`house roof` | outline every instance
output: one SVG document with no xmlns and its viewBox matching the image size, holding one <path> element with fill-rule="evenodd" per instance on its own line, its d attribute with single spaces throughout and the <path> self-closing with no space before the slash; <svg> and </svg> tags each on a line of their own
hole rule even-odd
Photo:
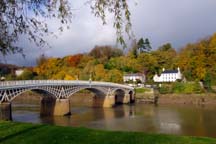
<svg viewBox="0 0 216 144">
<path fill-rule="evenodd" d="M 178 73 L 178 70 L 166 70 L 162 72 L 162 74 L 173 73 Z"/>
</svg>

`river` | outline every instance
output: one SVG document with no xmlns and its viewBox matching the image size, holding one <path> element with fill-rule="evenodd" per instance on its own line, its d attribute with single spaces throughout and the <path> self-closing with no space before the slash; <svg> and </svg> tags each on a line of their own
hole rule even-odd
<svg viewBox="0 0 216 144">
<path fill-rule="evenodd" d="M 25 122 L 40 123 L 51 124 L 65 126 L 79 126 L 91 128 L 96 129 L 111 130 L 124 131 L 140 131 L 150 133 L 159 133 L 180 135 L 195 136 L 199 136 L 216 137 L 216 107 L 205 106 L 187 105 L 157 105 L 157 106 L 149 104 L 138 104 L 117 106 L 113 108 L 94 108 L 76 105 L 72 105 L 71 108 L 72 116 L 46 117 L 40 117 L 40 104 L 21 104 L 12 104 L 12 110 L 13 121 Z"/>
</svg>

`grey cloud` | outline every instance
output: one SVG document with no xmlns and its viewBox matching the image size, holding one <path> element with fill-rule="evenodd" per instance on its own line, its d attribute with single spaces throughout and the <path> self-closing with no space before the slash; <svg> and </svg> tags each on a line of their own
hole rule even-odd
<svg viewBox="0 0 216 144">
<path fill-rule="evenodd" d="M 165 43 L 170 42 L 175 48 L 179 48 L 190 42 L 195 42 L 200 39 L 213 34 L 216 30 L 216 18 L 214 15 L 216 7 L 216 1 L 214 0 L 166 0 L 135 0 L 138 4 L 136 6 L 134 1 L 130 1 L 130 6 L 132 14 L 132 20 L 134 32 L 137 38 L 143 37 L 145 38 L 149 38 L 154 49 Z M 90 13 L 91 11 L 88 6 L 83 5 L 83 1 L 75 0 L 73 2 L 74 14 L 74 18 L 70 30 L 65 30 L 62 34 L 58 34 L 58 39 L 47 37 L 48 41 L 52 47 L 51 49 L 38 49 L 32 44 L 24 44 L 26 47 L 26 54 L 28 57 L 24 60 L 18 56 L 7 56 L 8 62 L 17 64 L 30 65 L 34 63 L 36 56 L 37 58 L 42 52 L 49 56 L 61 57 L 66 55 L 89 51 L 96 45 L 106 45 L 104 44 L 116 45 L 116 40 L 115 31 L 112 26 L 112 19 L 110 15 L 108 15 L 108 25 L 102 27 L 102 23 L 100 19 L 96 18 Z M 56 21 L 50 21 L 49 23 L 52 29 L 56 29 L 57 25 Z M 30 51 L 29 47 L 33 47 Z"/>
<path fill-rule="evenodd" d="M 153 44 L 152 44 L 154 48 L 157 48 L 158 46 L 168 42 L 172 43 L 174 47 L 179 48 L 190 42 L 194 42 L 204 37 L 208 36 L 212 34 L 216 31 L 216 19 L 213 14 L 216 7 L 216 1 L 212 0 L 204 0 L 206 1 L 198 0 L 200 1 L 194 0 L 180 0 L 182 1 L 166 0 L 161 1 L 153 0 L 139 0 L 137 6 L 132 7 L 133 19 L 133 24 L 135 32 L 138 37 L 149 37 Z"/>
</svg>

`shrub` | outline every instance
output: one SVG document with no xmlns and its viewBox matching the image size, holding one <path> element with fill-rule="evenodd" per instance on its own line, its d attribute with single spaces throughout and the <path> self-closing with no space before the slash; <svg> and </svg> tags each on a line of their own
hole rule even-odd
<svg viewBox="0 0 216 144">
<path fill-rule="evenodd" d="M 166 94 L 170 93 L 170 87 L 167 85 L 161 85 L 163 86 L 159 87 L 159 92 L 162 94 Z"/>
<path fill-rule="evenodd" d="M 196 81 L 193 86 L 193 92 L 198 93 L 202 93 L 203 91 L 203 89 L 198 81 Z"/>
<path fill-rule="evenodd" d="M 194 93 L 194 83 L 186 83 L 184 84 L 184 88 L 182 92 L 182 93 L 189 94 Z"/>
<path fill-rule="evenodd" d="M 147 88 L 136 88 L 135 91 L 137 93 L 142 93 L 149 92 L 151 90 Z"/>
<path fill-rule="evenodd" d="M 176 82 L 169 85 L 168 84 L 164 84 L 159 88 L 159 92 L 162 94 L 172 93 L 181 94 L 185 94 L 198 93 L 202 93 L 203 91 L 203 89 L 198 81 L 194 82 L 190 82 L 184 83 L 180 82 Z"/>
<path fill-rule="evenodd" d="M 176 82 L 172 84 L 172 93 L 182 93 L 184 90 L 184 84 L 180 82 Z"/>
</svg>

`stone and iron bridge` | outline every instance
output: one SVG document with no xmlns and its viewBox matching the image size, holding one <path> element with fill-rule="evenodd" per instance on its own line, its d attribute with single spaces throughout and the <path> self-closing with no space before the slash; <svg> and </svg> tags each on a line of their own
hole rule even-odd
<svg viewBox="0 0 216 144">
<path fill-rule="evenodd" d="M 42 91 L 47 94 L 43 96 L 41 102 L 41 110 L 41 114 L 49 109 L 49 114 L 54 115 L 65 115 L 70 114 L 70 103 L 69 98 L 75 93 L 85 89 L 89 90 L 95 94 L 95 101 L 98 99 L 104 101 L 97 106 L 104 107 L 111 107 L 118 103 L 129 103 L 134 102 L 134 88 L 129 86 L 114 83 L 106 82 L 85 81 L 73 80 L 75 81 L 67 80 L 26 80 L 22 81 L 6 81 L 0 82 L 0 119 L 12 119 L 11 110 L 11 101 L 21 94 L 30 91 Z M 47 95 L 53 96 L 51 100 L 43 100 Z M 50 106 L 51 108 L 46 108 Z"/>
</svg>

